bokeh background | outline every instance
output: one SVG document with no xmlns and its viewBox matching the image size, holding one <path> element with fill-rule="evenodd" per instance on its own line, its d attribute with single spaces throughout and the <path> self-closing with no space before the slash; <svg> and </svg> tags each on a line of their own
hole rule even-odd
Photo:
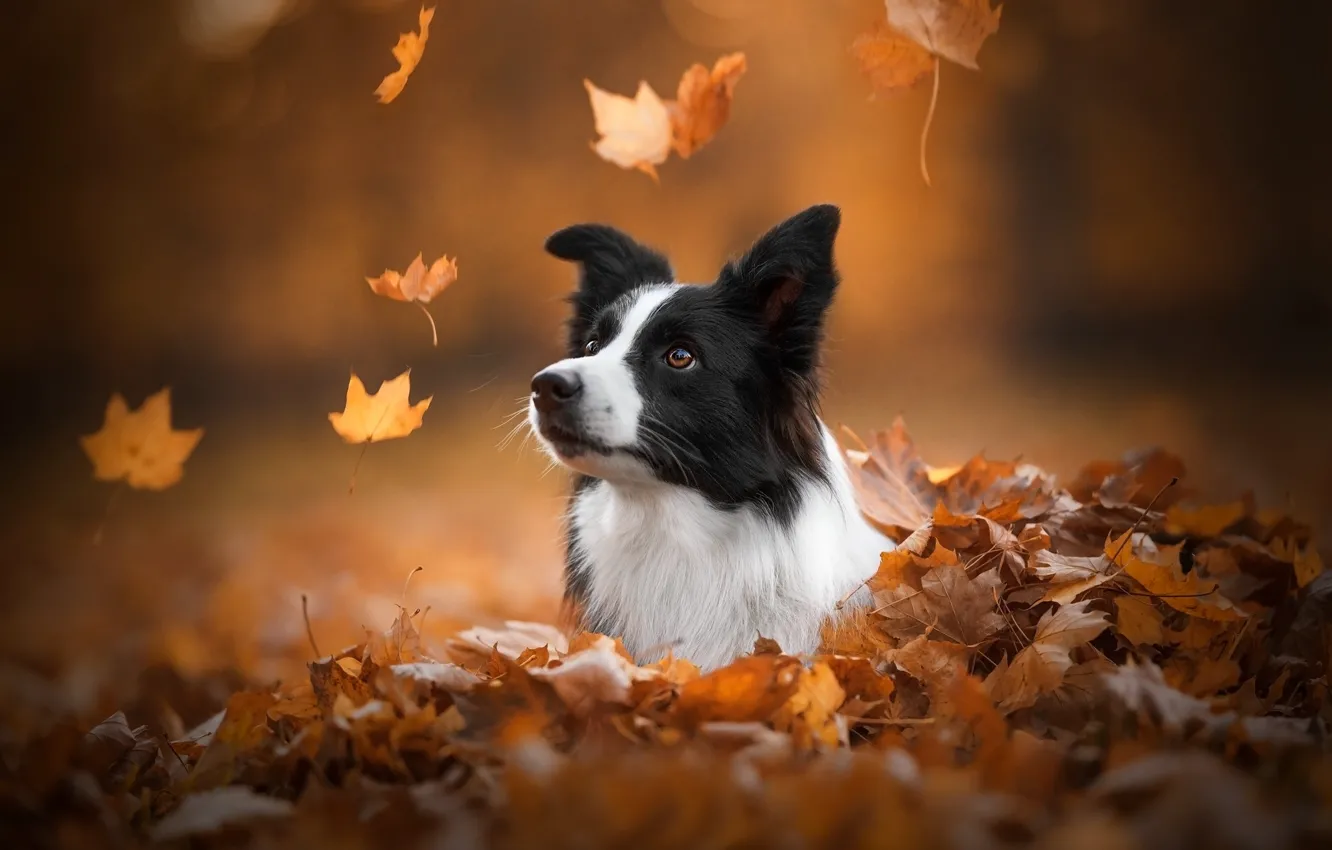
<svg viewBox="0 0 1332 850">
<path fill-rule="evenodd" d="M 838 253 L 845 280 L 831 325 L 826 418 L 864 431 L 903 414 L 932 463 L 1021 455 L 1066 476 L 1086 461 L 1157 443 L 1179 451 L 1202 495 L 1286 505 L 1327 531 L 1332 523 L 1332 285 L 1332 174 L 1315 120 L 1327 112 L 1332 16 L 1320 3 L 1270 13 L 1238 0 L 1012 0 L 975 73 L 946 64 L 930 149 L 933 189 L 918 174 L 916 144 L 929 89 L 873 100 L 847 46 L 884 13 L 876 0 L 440 0 L 424 59 L 398 100 L 384 107 L 372 97 L 399 32 L 415 28 L 417 4 L 395 0 L 67 0 L 5 5 L 3 39 L 5 294 L 0 309 L 0 379 L 5 390 L 0 651 L 6 681 L 38 687 L 30 672 L 58 673 L 62 698 L 93 699 L 126 671 L 160 660 L 187 670 L 231 666 L 273 676 L 308 654 L 300 595 L 325 652 L 391 620 L 408 572 L 419 565 L 405 604 L 429 609 L 427 633 L 506 616 L 549 619 L 558 597 L 563 480 L 530 445 L 497 448 L 532 373 L 555 358 L 571 270 L 541 252 L 548 232 L 585 219 L 610 222 L 669 252 L 682 279 L 704 281 L 769 225 L 813 202 L 837 202 L 845 213 Z M 750 58 L 728 126 L 696 157 L 663 165 L 660 185 L 596 159 L 583 79 L 630 94 L 642 78 L 668 96 L 686 67 L 736 49 Z M 108 394 L 122 390 L 133 403 L 169 384 L 178 426 L 207 429 L 180 485 L 162 494 L 127 492 L 106 515 L 110 487 L 93 481 L 76 436 L 98 429 Z M 354 496 L 346 488 L 356 452 L 332 434 L 325 413 L 340 409 L 350 369 L 372 386 L 410 366 L 416 396 L 435 396 L 421 432 L 368 450 Z M 461 280 L 431 306 L 442 335 L 436 349 L 418 309 L 372 296 L 364 276 L 404 266 L 419 252 L 458 256 Z"/>
</svg>

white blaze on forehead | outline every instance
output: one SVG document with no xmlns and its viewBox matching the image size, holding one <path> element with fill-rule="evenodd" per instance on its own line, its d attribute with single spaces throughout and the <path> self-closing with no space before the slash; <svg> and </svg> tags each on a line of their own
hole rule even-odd
<svg viewBox="0 0 1332 850">
<path fill-rule="evenodd" d="M 682 287 L 678 284 L 659 284 L 637 290 L 623 317 L 617 334 L 594 355 L 564 359 L 548 368 L 574 372 L 580 378 L 583 388 L 578 400 L 578 415 L 585 435 L 612 449 L 630 448 L 637 446 L 638 428 L 644 405 L 628 356 L 643 328 L 657 309 Z M 652 470 L 636 459 L 624 454 L 602 455 L 590 453 L 571 459 L 561 459 L 547 446 L 553 457 L 574 469 L 589 475 L 610 480 L 653 480 Z M 529 420 L 537 431 L 538 416 L 534 405 L 529 402 Z"/>
<path fill-rule="evenodd" d="M 630 446 L 636 443 L 639 420 L 643 406 L 643 400 L 634 379 L 633 369 L 627 358 L 639 333 L 656 309 L 674 294 L 679 285 L 661 285 L 640 290 L 624 316 L 619 329 L 613 339 L 594 355 L 574 361 L 584 382 L 583 416 L 586 426 L 612 447 Z"/>
</svg>

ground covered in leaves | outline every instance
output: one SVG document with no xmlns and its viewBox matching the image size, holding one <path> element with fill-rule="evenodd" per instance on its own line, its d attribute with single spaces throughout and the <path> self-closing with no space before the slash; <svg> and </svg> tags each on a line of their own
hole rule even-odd
<svg viewBox="0 0 1332 850">
<path fill-rule="evenodd" d="M 670 655 L 642 667 L 609 635 L 573 634 L 532 622 L 464 631 L 443 646 L 425 647 L 409 597 L 389 630 L 309 663 L 307 679 L 274 683 L 198 680 L 163 673 L 154 697 L 104 719 L 6 714 L 0 782 L 0 820 L 8 847 L 123 847 L 153 843 L 198 846 L 589 847 L 1332 847 L 1332 760 L 1328 753 L 1332 583 L 1307 527 L 1280 511 L 1261 510 L 1249 500 L 1200 507 L 1191 499 L 1182 463 L 1162 450 L 1092 465 L 1065 487 L 1033 465 L 975 459 L 954 470 L 927 466 L 900 423 L 865 442 L 847 434 L 848 460 L 867 517 L 900 542 L 869 582 L 873 608 L 843 611 L 827 625 L 821 653 L 797 659 L 760 635 L 751 654 L 712 672 Z M 217 712 L 192 729 L 183 719 Z"/>
</svg>

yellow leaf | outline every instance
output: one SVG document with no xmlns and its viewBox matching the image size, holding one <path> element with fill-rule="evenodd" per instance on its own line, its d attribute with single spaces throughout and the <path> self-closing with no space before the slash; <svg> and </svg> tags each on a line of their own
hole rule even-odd
<svg viewBox="0 0 1332 850">
<path fill-rule="evenodd" d="M 96 434 L 80 437 L 80 443 L 94 465 L 94 477 L 98 480 L 112 481 L 125 480 L 130 486 L 138 489 L 163 490 L 177 483 L 183 475 L 183 464 L 203 436 L 203 429 L 178 431 L 171 428 L 170 389 L 165 388 L 146 399 L 139 409 L 130 411 L 124 397 L 115 393 L 108 403 L 103 427 Z"/>
<path fill-rule="evenodd" d="M 1115 599 L 1116 609 L 1116 626 L 1120 634 L 1135 645 L 1164 645 L 1166 641 L 1162 613 L 1150 600 L 1133 596 L 1121 596 Z"/>
<path fill-rule="evenodd" d="M 686 159 L 712 139 L 728 119 L 736 85 L 747 69 L 747 62 L 744 53 L 734 53 L 718 58 L 711 70 L 701 64 L 695 64 L 685 71 L 678 86 L 676 101 L 668 105 L 672 126 L 672 146 L 680 157 Z"/>
<path fill-rule="evenodd" d="M 839 741 L 839 732 L 835 714 L 847 697 L 833 670 L 827 663 L 819 661 L 810 668 L 801 670 L 795 691 L 773 717 L 774 729 L 794 733 L 798 746 L 805 748 L 816 746 L 836 747 Z"/>
<path fill-rule="evenodd" d="M 1305 587 L 1321 574 L 1325 568 L 1320 555 L 1316 548 L 1311 543 L 1301 551 L 1292 540 L 1277 538 L 1272 541 L 1269 548 L 1274 557 L 1293 564 L 1297 582 L 1300 587 Z"/>
<path fill-rule="evenodd" d="M 1156 557 L 1158 562 L 1147 562 L 1136 556 L 1133 544 L 1125 542 L 1128 532 L 1117 538 L 1107 540 L 1104 551 L 1124 572 L 1171 607 L 1196 617 L 1222 622 L 1244 619 L 1245 615 L 1210 582 L 1204 584 L 1196 572 L 1184 573 L 1179 561 L 1179 546 L 1162 547 Z"/>
<path fill-rule="evenodd" d="M 594 115 L 595 129 L 601 138 L 593 143 L 593 150 L 603 159 L 626 169 L 639 169 L 657 181 L 655 166 L 665 161 L 672 147 L 672 124 L 669 109 L 646 82 L 641 82 L 633 99 L 601 90 L 588 80 L 583 80 Z"/>
<path fill-rule="evenodd" d="M 404 88 L 408 79 L 421 60 L 429 34 L 429 26 L 434 16 L 435 6 L 428 9 L 422 7 L 418 17 L 420 33 L 409 32 L 401 34 L 397 43 L 392 50 L 393 56 L 399 63 L 399 69 L 385 76 L 374 93 L 380 102 L 386 104 L 397 98 Z"/>
<path fill-rule="evenodd" d="M 409 404 L 410 379 L 408 370 L 392 380 L 383 382 L 374 395 L 368 395 L 362 382 L 354 373 L 350 376 L 345 407 L 343 413 L 329 413 L 329 419 L 335 431 L 349 443 L 356 444 L 404 437 L 422 426 L 422 417 L 432 401 L 432 395 L 414 405 Z"/>
</svg>

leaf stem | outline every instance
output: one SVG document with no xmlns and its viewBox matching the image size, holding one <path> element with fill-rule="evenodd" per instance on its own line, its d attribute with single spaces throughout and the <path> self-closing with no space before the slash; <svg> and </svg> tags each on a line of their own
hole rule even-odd
<svg viewBox="0 0 1332 850">
<path fill-rule="evenodd" d="M 316 659 L 324 658 L 322 654 L 319 650 L 314 635 L 308 612 L 308 599 L 306 594 L 301 595 L 303 617 L 308 639 Z"/>
<path fill-rule="evenodd" d="M 921 174 L 927 187 L 932 186 L 927 164 L 927 158 L 926 154 L 928 137 L 934 116 L 939 92 L 941 63 L 939 57 L 935 54 L 934 59 L 933 81 L 931 97 L 926 117 L 921 132 L 919 149 Z"/>
<path fill-rule="evenodd" d="M 438 337 L 436 324 L 431 313 L 430 313 L 425 304 L 419 301 L 415 301 L 415 303 L 426 316 L 430 323 L 432 334 L 432 346 L 438 347 Z"/>
<path fill-rule="evenodd" d="M 113 486 L 93 536 L 92 542 L 94 546 L 100 545 L 104 536 L 104 532 L 120 494 L 125 488 L 125 479 L 121 479 Z"/>
</svg>

